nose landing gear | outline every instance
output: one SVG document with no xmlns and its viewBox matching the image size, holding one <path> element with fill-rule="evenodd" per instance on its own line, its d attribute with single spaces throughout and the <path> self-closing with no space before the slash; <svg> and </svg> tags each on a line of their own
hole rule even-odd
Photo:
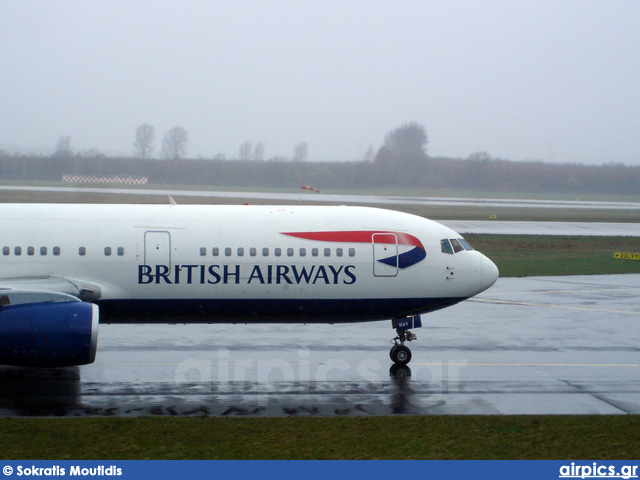
<svg viewBox="0 0 640 480">
<path fill-rule="evenodd" d="M 421 327 L 421 320 L 419 315 L 412 316 L 401 319 L 392 319 L 392 326 L 395 328 L 398 335 L 390 341 L 394 344 L 390 351 L 390 359 L 397 365 L 407 365 L 412 357 L 411 351 L 405 344 L 405 342 L 412 341 L 417 339 L 416 335 L 409 330 L 409 328 L 417 328 Z"/>
</svg>

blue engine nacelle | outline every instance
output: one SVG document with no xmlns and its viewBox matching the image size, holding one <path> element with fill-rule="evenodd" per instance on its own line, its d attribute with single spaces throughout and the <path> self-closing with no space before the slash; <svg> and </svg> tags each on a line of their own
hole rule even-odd
<svg viewBox="0 0 640 480">
<path fill-rule="evenodd" d="M 93 363 L 96 355 L 99 318 L 98 305 L 76 301 L 55 301 L 47 302 L 14 304 L 0 306 L 0 364 L 17 366 L 38 367 L 60 367 L 81 365 Z"/>
</svg>

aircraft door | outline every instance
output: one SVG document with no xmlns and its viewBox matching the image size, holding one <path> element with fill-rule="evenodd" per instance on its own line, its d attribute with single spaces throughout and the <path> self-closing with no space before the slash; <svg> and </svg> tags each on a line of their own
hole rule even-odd
<svg viewBox="0 0 640 480">
<path fill-rule="evenodd" d="M 398 273 L 398 249 L 397 238 L 395 234 L 387 233 L 377 233 L 372 235 L 373 253 L 373 274 L 377 277 L 395 277 Z"/>
<path fill-rule="evenodd" d="M 147 231 L 145 234 L 145 256 L 144 261 L 145 265 L 162 265 L 171 266 L 171 242 L 170 233 L 165 231 Z"/>
</svg>

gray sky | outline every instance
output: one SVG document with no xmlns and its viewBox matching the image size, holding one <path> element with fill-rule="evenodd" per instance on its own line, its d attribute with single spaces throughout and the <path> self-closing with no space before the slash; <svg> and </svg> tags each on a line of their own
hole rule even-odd
<svg viewBox="0 0 640 480">
<path fill-rule="evenodd" d="M 424 124 L 429 136 L 428 154 L 435 156 L 466 157 L 474 151 L 487 151 L 493 157 L 593 163 L 616 162 L 640 164 L 640 1 L 357 1 L 142 1 L 0 0 L 0 144 L 53 148 L 60 135 L 71 135 L 73 150 L 94 149 L 132 154 L 135 128 L 146 121 L 156 128 L 156 157 L 165 131 L 179 124 L 189 132 L 188 157 L 237 156 L 239 145 L 246 140 L 265 142 L 267 158 L 277 155 L 292 156 L 295 143 L 307 140 L 310 160 L 360 160 L 371 143 L 377 150 L 387 132 L 410 120 Z"/>
</svg>

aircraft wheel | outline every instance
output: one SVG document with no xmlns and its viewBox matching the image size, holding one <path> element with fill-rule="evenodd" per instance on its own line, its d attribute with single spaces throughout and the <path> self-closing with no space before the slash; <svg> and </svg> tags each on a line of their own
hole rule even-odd
<svg viewBox="0 0 640 480">
<path fill-rule="evenodd" d="M 403 345 L 400 345 L 393 348 L 390 353 L 393 362 L 398 365 L 404 365 L 408 364 L 412 357 L 411 352 L 409 348 Z"/>
<path fill-rule="evenodd" d="M 398 348 L 398 345 L 394 345 L 391 349 L 390 352 L 390 356 L 391 360 L 395 362 L 395 357 L 394 357 L 396 349 Z"/>
</svg>

